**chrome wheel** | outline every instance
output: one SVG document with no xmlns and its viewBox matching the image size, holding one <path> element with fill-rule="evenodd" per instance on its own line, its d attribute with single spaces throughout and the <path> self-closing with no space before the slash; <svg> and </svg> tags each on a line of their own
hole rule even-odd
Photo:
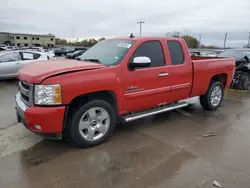
<svg viewBox="0 0 250 188">
<path fill-rule="evenodd" d="M 212 106 L 216 106 L 219 105 L 222 99 L 222 88 L 219 86 L 215 86 L 212 91 L 211 93 L 211 97 L 210 98 Z"/>
<path fill-rule="evenodd" d="M 110 124 L 110 116 L 107 111 L 103 108 L 99 107 L 93 107 L 95 108 L 90 108 L 90 109 L 86 111 L 80 119 L 79 126 L 79 131 L 82 137 L 86 140 L 90 141 L 94 141 L 98 140 L 104 136 L 107 132 L 109 128 Z"/>
</svg>

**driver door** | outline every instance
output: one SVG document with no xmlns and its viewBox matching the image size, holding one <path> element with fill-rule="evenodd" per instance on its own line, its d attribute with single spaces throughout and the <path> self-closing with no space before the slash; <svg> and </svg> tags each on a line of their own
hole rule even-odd
<svg viewBox="0 0 250 188">
<path fill-rule="evenodd" d="M 125 112 L 132 112 L 147 109 L 168 102 L 168 100 L 171 100 L 170 94 L 170 82 L 168 76 L 169 68 L 165 60 L 164 52 L 162 46 L 162 41 L 155 40 L 143 42 L 137 47 L 127 65 L 125 62 L 122 71 L 123 83 L 124 101 L 123 108 Z M 128 64 L 136 57 L 148 57 L 151 61 L 150 67 L 145 67 L 135 68 L 134 70 L 130 70 Z"/>
</svg>

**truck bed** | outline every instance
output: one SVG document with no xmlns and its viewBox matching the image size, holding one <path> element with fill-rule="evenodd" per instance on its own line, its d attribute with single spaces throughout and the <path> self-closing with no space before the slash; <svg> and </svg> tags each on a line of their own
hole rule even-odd
<svg viewBox="0 0 250 188">
<path fill-rule="evenodd" d="M 195 57 L 195 59 L 200 59 L 198 60 L 192 60 L 193 72 L 193 87 L 191 92 L 190 97 L 199 96 L 205 94 L 208 88 L 211 78 L 215 75 L 220 75 L 225 78 L 224 83 L 222 84 L 224 84 L 226 88 L 230 86 L 232 78 L 234 74 L 235 66 L 235 60 L 232 58 L 227 58 L 201 57 Z"/>
<path fill-rule="evenodd" d="M 191 60 L 202 60 L 215 59 L 221 59 L 221 57 L 216 57 L 202 56 L 191 56 Z"/>
</svg>

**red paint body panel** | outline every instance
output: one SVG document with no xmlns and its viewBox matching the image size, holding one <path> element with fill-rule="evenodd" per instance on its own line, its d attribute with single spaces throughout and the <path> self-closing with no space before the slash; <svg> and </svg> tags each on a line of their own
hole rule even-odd
<svg viewBox="0 0 250 188">
<path fill-rule="evenodd" d="M 118 107 L 118 114 L 121 115 L 130 112 L 147 109 L 157 105 L 169 103 L 195 96 L 199 96 L 205 94 L 207 90 L 212 77 L 218 74 L 225 74 L 227 77 L 226 87 L 229 87 L 233 77 L 235 63 L 233 59 L 218 59 L 214 58 L 204 59 L 200 58 L 192 61 L 186 44 L 183 39 L 166 37 L 135 37 L 131 39 L 128 37 L 121 37 L 117 39 L 124 39 L 135 40 L 135 44 L 131 47 L 118 65 L 106 67 L 100 64 L 83 62 L 72 60 L 61 60 L 50 62 L 41 62 L 32 64 L 22 68 L 19 72 L 19 79 L 29 83 L 56 84 L 61 84 L 62 92 L 63 106 L 59 107 L 29 107 L 25 113 L 25 118 L 30 129 L 34 130 L 34 124 L 42 125 L 42 132 L 61 132 L 63 127 L 63 122 L 65 110 L 65 106 L 69 104 L 76 97 L 85 94 L 101 91 L 112 91 L 116 96 Z M 139 69 L 132 71 L 128 69 L 128 64 L 133 54 L 136 50 L 143 42 L 156 40 L 161 43 L 165 60 L 165 65 L 160 67 L 154 67 Z M 167 40 L 172 40 L 177 41 L 181 44 L 184 55 L 184 64 L 178 65 L 171 65 L 170 53 L 167 47 Z M 159 73 L 168 73 L 167 77 L 159 77 Z M 130 90 L 131 86 L 134 89 Z"/>
<path fill-rule="evenodd" d="M 193 61 L 194 77 L 193 88 L 190 97 L 203 95 L 207 91 L 211 78 L 215 75 L 221 74 L 225 74 L 227 75 L 226 88 L 228 88 L 233 78 L 234 73 L 235 69 L 235 60 L 230 58 L 222 58 L 224 59 L 219 59 L 199 60 Z"/>
<path fill-rule="evenodd" d="M 121 87 L 121 67 L 119 66 L 116 66 L 112 67 L 106 67 L 104 68 L 85 71 L 73 72 L 69 74 L 65 74 L 59 75 L 55 77 L 51 77 L 42 82 L 42 84 L 53 84 L 60 83 L 62 88 L 63 98 L 63 104 L 67 105 L 68 104 L 76 97 L 81 95 L 98 91 L 103 91 L 107 90 L 112 91 L 114 92 L 116 96 L 118 101 L 122 101 L 121 96 L 120 85 Z M 122 110 L 120 103 L 118 103 L 118 107 L 119 111 Z"/>
<path fill-rule="evenodd" d="M 92 69 L 100 68 L 105 66 L 100 64 L 87 62 L 81 62 L 73 60 L 51 60 L 49 61 L 41 61 L 30 64 L 20 69 L 20 73 L 18 76 L 19 80 L 25 81 L 31 83 L 41 83 L 41 81 L 48 77 L 56 74 L 60 74 L 73 71 L 78 71 Z"/>
<path fill-rule="evenodd" d="M 63 129 L 63 123 L 65 111 L 65 107 L 64 106 L 56 107 L 40 107 L 32 106 L 25 111 L 24 115 L 27 127 L 29 129 L 32 131 L 36 132 L 49 133 L 61 133 Z M 40 125 L 42 129 L 40 131 L 35 128 L 34 125 Z"/>
</svg>

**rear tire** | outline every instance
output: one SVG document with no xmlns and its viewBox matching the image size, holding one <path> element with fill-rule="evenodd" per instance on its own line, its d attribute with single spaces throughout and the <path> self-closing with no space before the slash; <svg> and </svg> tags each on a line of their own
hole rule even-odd
<svg viewBox="0 0 250 188">
<path fill-rule="evenodd" d="M 215 110 L 220 106 L 223 100 L 224 96 L 224 89 L 223 84 L 219 81 L 212 81 L 210 84 L 209 88 L 206 94 L 201 96 L 200 97 L 200 101 L 201 105 L 204 109 L 205 110 L 211 110 L 209 111 Z"/>
<path fill-rule="evenodd" d="M 73 116 L 71 123 L 67 127 L 67 135 L 69 143 L 81 147 L 90 147 L 98 145 L 102 143 L 110 136 L 114 129 L 116 124 L 116 118 L 114 110 L 110 104 L 103 100 L 94 100 L 85 104 L 78 109 Z"/>
</svg>

